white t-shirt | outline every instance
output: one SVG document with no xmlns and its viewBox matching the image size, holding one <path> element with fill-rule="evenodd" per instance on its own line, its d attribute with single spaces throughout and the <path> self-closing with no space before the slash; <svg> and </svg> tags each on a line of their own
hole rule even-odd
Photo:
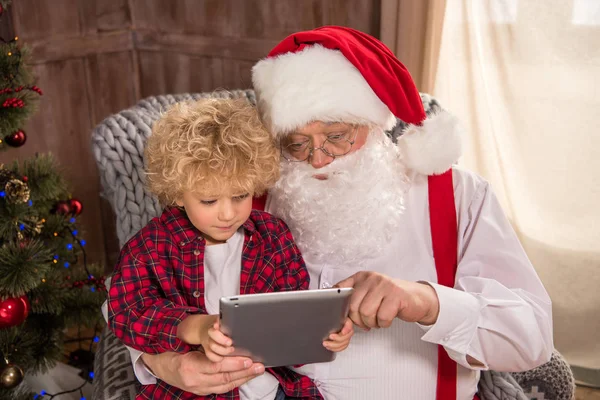
<svg viewBox="0 0 600 400">
<path fill-rule="evenodd" d="M 226 243 L 215 245 L 206 246 L 204 256 L 205 305 L 206 310 L 208 314 L 219 314 L 219 299 L 222 297 L 240 295 L 240 285 L 241 263 L 244 240 L 243 228 L 239 229 Z M 276 395 L 279 383 L 275 377 L 268 372 L 240 386 L 240 399 L 245 400 L 273 400 Z"/>
</svg>

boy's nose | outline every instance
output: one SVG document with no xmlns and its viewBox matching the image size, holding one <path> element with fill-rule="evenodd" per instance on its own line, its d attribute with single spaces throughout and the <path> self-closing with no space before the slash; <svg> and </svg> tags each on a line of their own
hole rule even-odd
<svg viewBox="0 0 600 400">
<path fill-rule="evenodd" d="M 233 219 L 235 215 L 235 211 L 232 205 L 230 204 L 224 204 L 220 209 L 219 215 L 219 219 L 223 221 L 229 221 Z"/>
</svg>

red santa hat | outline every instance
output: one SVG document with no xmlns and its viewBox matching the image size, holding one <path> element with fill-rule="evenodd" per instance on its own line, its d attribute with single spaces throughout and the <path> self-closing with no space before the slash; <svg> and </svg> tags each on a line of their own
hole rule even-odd
<svg viewBox="0 0 600 400">
<path fill-rule="evenodd" d="M 427 118 L 418 91 L 407 69 L 383 43 L 371 36 L 350 28 L 333 26 L 328 26 L 289 35 L 271 51 L 268 56 L 253 67 L 252 76 L 258 107 L 265 124 L 274 135 L 281 136 L 314 121 L 351 123 L 375 125 L 387 131 L 396 125 L 396 117 L 410 125 L 398 140 L 406 165 L 417 172 L 428 175 L 442 173 L 458 160 L 461 153 L 460 132 L 456 119 L 444 110 Z"/>
</svg>

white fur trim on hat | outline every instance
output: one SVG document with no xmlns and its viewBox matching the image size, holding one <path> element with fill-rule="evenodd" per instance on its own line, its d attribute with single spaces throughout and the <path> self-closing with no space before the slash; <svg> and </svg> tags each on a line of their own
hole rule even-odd
<svg viewBox="0 0 600 400">
<path fill-rule="evenodd" d="M 421 126 L 409 125 L 397 141 L 406 166 L 419 174 L 430 175 L 440 174 L 448 170 L 453 164 L 457 162 L 462 153 L 462 146 L 461 142 L 462 130 L 456 117 L 444 110 L 428 117 Z"/>
<path fill-rule="evenodd" d="M 390 129 L 396 124 L 396 119 L 390 110 L 376 95 L 358 70 L 337 50 L 331 50 L 316 44 L 295 53 L 287 53 L 259 61 L 253 68 L 252 79 L 257 98 L 257 102 L 263 121 L 274 135 L 286 134 L 313 121 L 374 124 L 386 130 Z"/>
</svg>

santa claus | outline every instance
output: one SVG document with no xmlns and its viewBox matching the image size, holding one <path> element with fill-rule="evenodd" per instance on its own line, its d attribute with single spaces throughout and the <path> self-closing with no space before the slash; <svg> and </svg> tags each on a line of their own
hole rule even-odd
<svg viewBox="0 0 600 400">
<path fill-rule="evenodd" d="M 279 142 L 282 153 L 282 177 L 263 203 L 255 203 L 288 222 L 309 269 L 312 289 L 339 286 L 356 288 L 351 303 L 351 318 L 359 327 L 348 349 L 330 363 L 301 366 L 300 371 L 313 379 L 325 399 L 474 399 L 480 370 L 518 371 L 531 369 L 549 360 L 553 349 L 551 302 L 488 183 L 476 175 L 453 165 L 460 156 L 460 134 L 455 118 L 443 111 L 427 117 L 417 90 L 407 70 L 383 44 L 372 37 L 349 28 L 325 27 L 288 36 L 252 69 L 258 109 L 266 126 Z M 188 390 L 230 389 L 263 371 L 258 365 L 209 364 L 201 356 L 163 355 L 143 357 L 157 376 Z M 399 119 L 409 124 L 395 144 L 386 134 Z"/>
</svg>

